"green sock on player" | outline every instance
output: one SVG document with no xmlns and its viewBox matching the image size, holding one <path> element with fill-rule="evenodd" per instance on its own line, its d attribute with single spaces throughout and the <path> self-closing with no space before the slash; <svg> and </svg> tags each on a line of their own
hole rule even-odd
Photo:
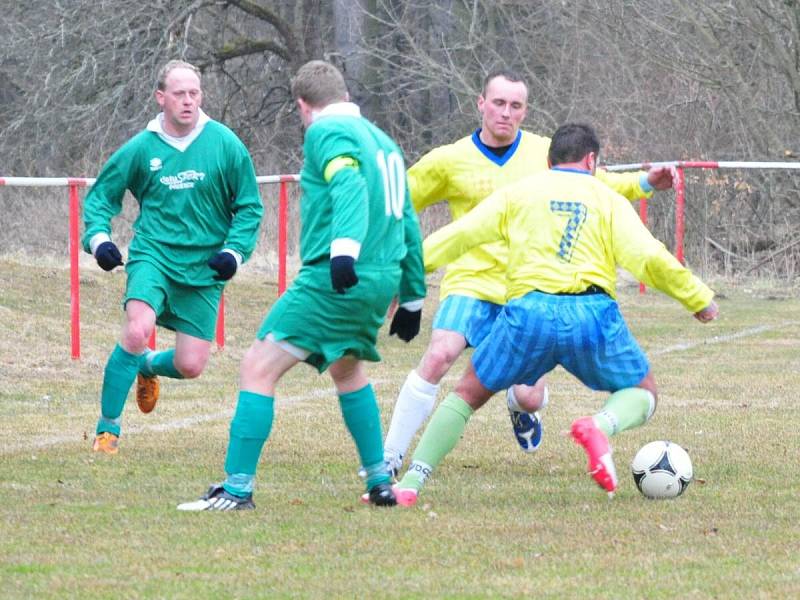
<svg viewBox="0 0 800 600">
<path fill-rule="evenodd" d="M 182 379 L 185 377 L 175 368 L 174 362 L 175 348 L 163 351 L 150 351 L 146 352 L 141 356 L 139 366 L 139 372 L 146 377 L 151 377 L 155 375 L 161 375 L 169 378 Z"/>
<path fill-rule="evenodd" d="M 642 388 L 633 387 L 619 390 L 609 397 L 601 411 L 593 416 L 595 424 L 609 437 L 626 430 L 641 426 L 649 420 L 655 409 L 655 400 L 651 392 Z"/>
<path fill-rule="evenodd" d="M 225 469 L 227 476 L 223 486 L 229 493 L 239 496 L 248 496 L 252 491 L 257 465 L 263 447 L 270 434 L 274 418 L 274 398 L 247 391 L 240 391 L 234 417 L 231 423 L 229 442 L 226 456 Z"/>
<path fill-rule="evenodd" d="M 119 437 L 121 430 L 121 415 L 130 389 L 138 372 L 139 356 L 128 352 L 117 344 L 110 355 L 105 368 L 101 396 L 101 416 L 97 424 L 96 433 L 109 432 Z"/>
<path fill-rule="evenodd" d="M 379 410 L 372 386 L 368 384 L 364 387 L 355 391 L 339 395 L 340 407 L 345 424 L 355 443 L 362 464 L 366 472 L 366 486 L 368 490 L 378 484 L 390 482 L 390 478 L 384 462 L 383 451 L 383 443 Z"/>
<path fill-rule="evenodd" d="M 441 461 L 456 445 L 462 436 L 468 421 L 474 411 L 468 404 L 455 393 L 450 393 L 442 402 L 432 416 L 430 421 L 424 432 L 414 453 L 408 470 L 398 485 L 399 488 L 412 489 L 419 491 L 432 471 Z"/>
</svg>

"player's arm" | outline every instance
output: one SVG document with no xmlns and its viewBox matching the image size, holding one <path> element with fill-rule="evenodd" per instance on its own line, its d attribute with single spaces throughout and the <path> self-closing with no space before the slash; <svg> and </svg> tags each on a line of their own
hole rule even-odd
<svg viewBox="0 0 800 600">
<path fill-rule="evenodd" d="M 712 310 L 714 292 L 689 270 L 680 263 L 649 231 L 643 224 L 631 205 L 619 197 L 615 197 L 612 213 L 612 236 L 615 260 L 620 265 L 646 284 L 659 290 L 680 302 L 685 308 L 697 316 L 698 320 L 711 320 L 699 317 L 698 313 L 715 318 L 716 312 Z"/>
<path fill-rule="evenodd" d="M 354 157 L 342 155 L 329 160 L 323 170 L 323 176 L 327 184 L 332 203 L 332 213 L 330 255 L 331 280 L 334 289 L 340 293 L 344 293 L 345 289 L 356 285 L 358 281 L 354 266 L 359 256 L 362 244 L 367 233 L 369 213 L 367 185 L 361 172 L 358 160 Z"/>
<path fill-rule="evenodd" d="M 213 278 L 218 281 L 225 281 L 231 279 L 240 265 L 250 257 L 256 245 L 260 225 L 263 215 L 263 204 L 260 196 L 252 159 L 243 144 L 238 144 L 231 149 L 231 158 L 223 177 L 227 178 L 233 193 L 231 208 L 232 220 L 222 250 L 208 261 L 208 265 L 218 273 Z"/>
<path fill-rule="evenodd" d="M 419 159 L 420 160 L 408 169 L 408 186 L 414 210 L 418 213 L 428 207 L 445 199 L 448 177 L 442 165 L 444 151 L 440 147 L 429 152 Z"/>
<path fill-rule="evenodd" d="M 674 167 L 664 166 L 652 167 L 647 171 L 642 171 L 623 173 L 608 172 L 602 169 L 598 169 L 595 174 L 597 178 L 619 194 L 631 201 L 635 201 L 644 198 L 650 198 L 656 190 L 666 190 L 672 187 L 676 173 Z"/>
<path fill-rule="evenodd" d="M 419 332 L 421 320 L 421 316 L 426 290 L 422 245 L 422 238 L 418 220 L 410 200 L 408 188 L 406 188 L 403 216 L 404 237 L 406 249 L 406 253 L 401 263 L 402 272 L 398 296 L 399 306 L 390 325 L 390 335 L 396 334 L 399 338 L 407 342 L 411 341 Z"/>
<path fill-rule="evenodd" d="M 123 198 L 129 183 L 131 164 L 127 158 L 128 150 L 123 145 L 108 161 L 101 170 L 83 202 L 84 234 L 82 240 L 83 249 L 94 256 L 101 268 L 108 271 L 123 264 L 121 253 L 117 247 L 111 240 L 111 220 L 121 212 Z"/>
<path fill-rule="evenodd" d="M 491 195 L 461 218 L 438 230 L 426 238 L 423 244 L 423 252 L 426 272 L 431 272 L 453 261 L 471 249 L 482 244 L 506 238 L 506 222 L 508 210 L 508 199 L 502 190 Z"/>
</svg>

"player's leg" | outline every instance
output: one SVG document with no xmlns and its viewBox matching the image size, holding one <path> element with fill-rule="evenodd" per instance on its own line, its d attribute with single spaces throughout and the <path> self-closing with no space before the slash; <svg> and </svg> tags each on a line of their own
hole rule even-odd
<svg viewBox="0 0 800 600">
<path fill-rule="evenodd" d="M 459 441 L 473 412 L 485 404 L 495 391 L 508 388 L 517 383 L 534 383 L 553 367 L 551 355 L 549 331 L 545 324 L 533 316 L 523 314 L 521 319 L 511 304 L 504 307 L 493 323 L 491 329 L 476 349 L 454 392 L 446 397 L 432 417 L 412 457 L 412 464 L 397 487 L 398 502 L 405 505 L 414 504 L 418 492 L 432 471 Z"/>
<path fill-rule="evenodd" d="M 368 502 L 381 506 L 391 506 L 397 503 L 391 488 L 391 481 L 387 466 L 383 458 L 383 444 L 379 409 L 373 389 L 367 378 L 363 363 L 351 357 L 344 357 L 331 364 L 328 369 L 337 391 L 342 415 L 345 425 L 354 441 L 365 475 Z"/>
<path fill-rule="evenodd" d="M 427 349 L 418 367 L 409 373 L 401 389 L 394 407 L 385 443 L 384 457 L 391 470 L 396 474 L 402 464 L 403 457 L 407 452 L 412 439 L 433 410 L 441 380 L 466 347 L 467 343 L 463 335 L 455 331 L 440 329 L 434 329 Z"/>
<path fill-rule="evenodd" d="M 611 494 L 617 487 L 617 477 L 609 438 L 622 431 L 642 425 L 652 416 L 656 402 L 656 386 L 647 360 L 624 321 L 614 300 L 604 295 L 574 298 L 572 305 L 560 307 L 570 321 L 574 335 L 572 347 L 563 357 L 562 365 L 591 389 L 613 391 L 602 410 L 591 416 L 581 417 L 573 422 L 571 432 L 575 441 L 583 447 L 588 457 L 588 469 L 599 486 Z"/>
<path fill-rule="evenodd" d="M 170 299 L 158 316 L 158 324 L 168 327 L 176 331 L 176 347 L 158 351 L 148 350 L 141 356 L 136 391 L 137 404 L 142 412 L 149 413 L 154 409 L 158 399 L 160 388 L 158 375 L 176 379 L 194 378 L 200 375 L 207 364 L 211 351 L 212 340 L 214 336 L 221 290 L 220 286 L 209 286 L 199 288 L 179 285 L 163 276 L 159 282 L 164 295 Z"/>
<path fill-rule="evenodd" d="M 657 388 L 653 374 L 650 370 L 646 375 L 637 385 L 620 389 L 611 394 L 601 410 L 592 417 L 597 426 L 609 437 L 616 435 L 624 431 L 639 427 L 647 423 L 654 413 L 657 405 Z"/>
<path fill-rule="evenodd" d="M 414 505 L 417 495 L 427 479 L 448 453 L 453 450 L 462 436 L 470 418 L 475 411 L 486 403 L 494 392 L 484 387 L 476 375 L 471 360 L 465 372 L 457 385 L 456 390 L 445 398 L 434 413 L 423 434 L 415 450 L 408 470 L 396 487 L 396 494 L 399 503 L 406 506 Z"/>
<path fill-rule="evenodd" d="M 484 340 L 502 306 L 467 296 L 453 294 L 443 300 L 434 318 L 431 340 L 418 368 L 410 373 L 402 388 L 395 406 L 385 444 L 385 457 L 393 472 L 399 470 L 412 438 L 432 412 L 441 380 L 468 345 L 475 347 Z"/>
<path fill-rule="evenodd" d="M 147 303 L 137 300 L 127 300 L 125 310 L 126 318 L 119 343 L 115 347 L 110 356 L 105 367 L 101 395 L 101 414 L 98 421 L 93 450 L 113 454 L 118 452 L 118 441 L 121 431 L 121 417 L 129 391 L 137 375 L 141 355 L 144 351 L 155 324 L 155 312 Z"/>
<path fill-rule="evenodd" d="M 513 431 L 520 448 L 525 452 L 535 452 L 541 444 L 543 432 L 541 412 L 548 403 L 548 390 L 545 378 L 541 377 L 533 386 L 523 385 L 515 385 L 507 390 L 507 403 Z"/>
<path fill-rule="evenodd" d="M 237 510 L 253 508 L 252 495 L 255 476 L 260 454 L 271 432 L 274 415 L 274 395 L 275 385 L 282 375 L 300 361 L 306 352 L 285 342 L 274 342 L 268 337 L 254 342 L 245 354 L 240 369 L 240 389 L 235 412 L 231 425 L 225 464 L 226 480 L 221 484 L 212 485 L 207 493 L 200 500 L 179 505 L 177 510 L 190 511 L 219 510 Z"/>
</svg>

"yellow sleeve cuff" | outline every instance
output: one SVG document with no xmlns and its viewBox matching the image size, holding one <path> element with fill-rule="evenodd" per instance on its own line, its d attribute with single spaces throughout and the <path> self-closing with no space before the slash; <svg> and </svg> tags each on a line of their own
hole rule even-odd
<svg viewBox="0 0 800 600">
<path fill-rule="evenodd" d="M 359 165 L 357 160 L 348 156 L 340 156 L 329 161 L 325 168 L 323 175 L 325 182 L 329 183 L 337 172 L 344 168 L 349 168 L 347 167 L 358 169 Z"/>
</svg>

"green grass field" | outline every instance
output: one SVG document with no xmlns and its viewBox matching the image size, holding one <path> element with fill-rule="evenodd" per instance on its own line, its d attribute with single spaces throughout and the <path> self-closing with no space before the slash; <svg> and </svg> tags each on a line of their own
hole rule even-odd
<svg viewBox="0 0 800 600">
<path fill-rule="evenodd" d="M 120 455 L 111 457 L 90 452 L 104 362 L 120 331 L 123 273 L 107 274 L 90 265 L 82 269 L 82 359 L 70 360 L 68 271 L 59 265 L 37 266 L 18 258 L 0 258 L 0 523 L 0 578 L 3 598 L 401 597 L 406 598 L 800 598 L 800 411 L 797 400 L 800 377 L 800 303 L 792 290 L 716 282 L 722 314 L 718 322 L 701 326 L 674 301 L 652 292 L 640 297 L 632 287 L 619 297 L 625 316 L 650 358 L 660 387 L 660 405 L 649 425 L 613 438 L 621 487 L 612 501 L 588 478 L 583 451 L 561 434 L 575 417 L 597 411 L 605 397 L 585 389 L 561 369 L 551 373 L 544 447 L 532 457 L 519 451 L 511 433 L 504 401 L 499 395 L 473 417 L 459 446 L 441 465 L 413 509 L 375 509 L 359 505 L 358 458 L 342 422 L 329 378 L 301 364 L 279 385 L 275 426 L 260 463 L 255 512 L 182 514 L 174 506 L 201 495 L 208 484 L 221 478 L 229 421 L 235 403 L 238 363 L 276 292 L 274 285 L 246 271 L 227 288 L 227 343 L 198 381 L 162 381 L 162 399 L 152 415 L 140 415 L 132 398 L 126 409 Z M 627 466 L 641 444 L 665 438 L 683 445 L 693 458 L 696 479 L 676 501 L 647 501 L 635 488 Z M 422 335 L 408 346 L 383 333 L 380 343 L 385 362 L 370 367 L 386 428 L 398 388 L 425 348 L 436 298 L 429 300 Z M 464 363 L 455 366 L 443 387 L 451 388 Z M 171 334 L 159 331 L 159 346 L 170 343 Z"/>
</svg>

